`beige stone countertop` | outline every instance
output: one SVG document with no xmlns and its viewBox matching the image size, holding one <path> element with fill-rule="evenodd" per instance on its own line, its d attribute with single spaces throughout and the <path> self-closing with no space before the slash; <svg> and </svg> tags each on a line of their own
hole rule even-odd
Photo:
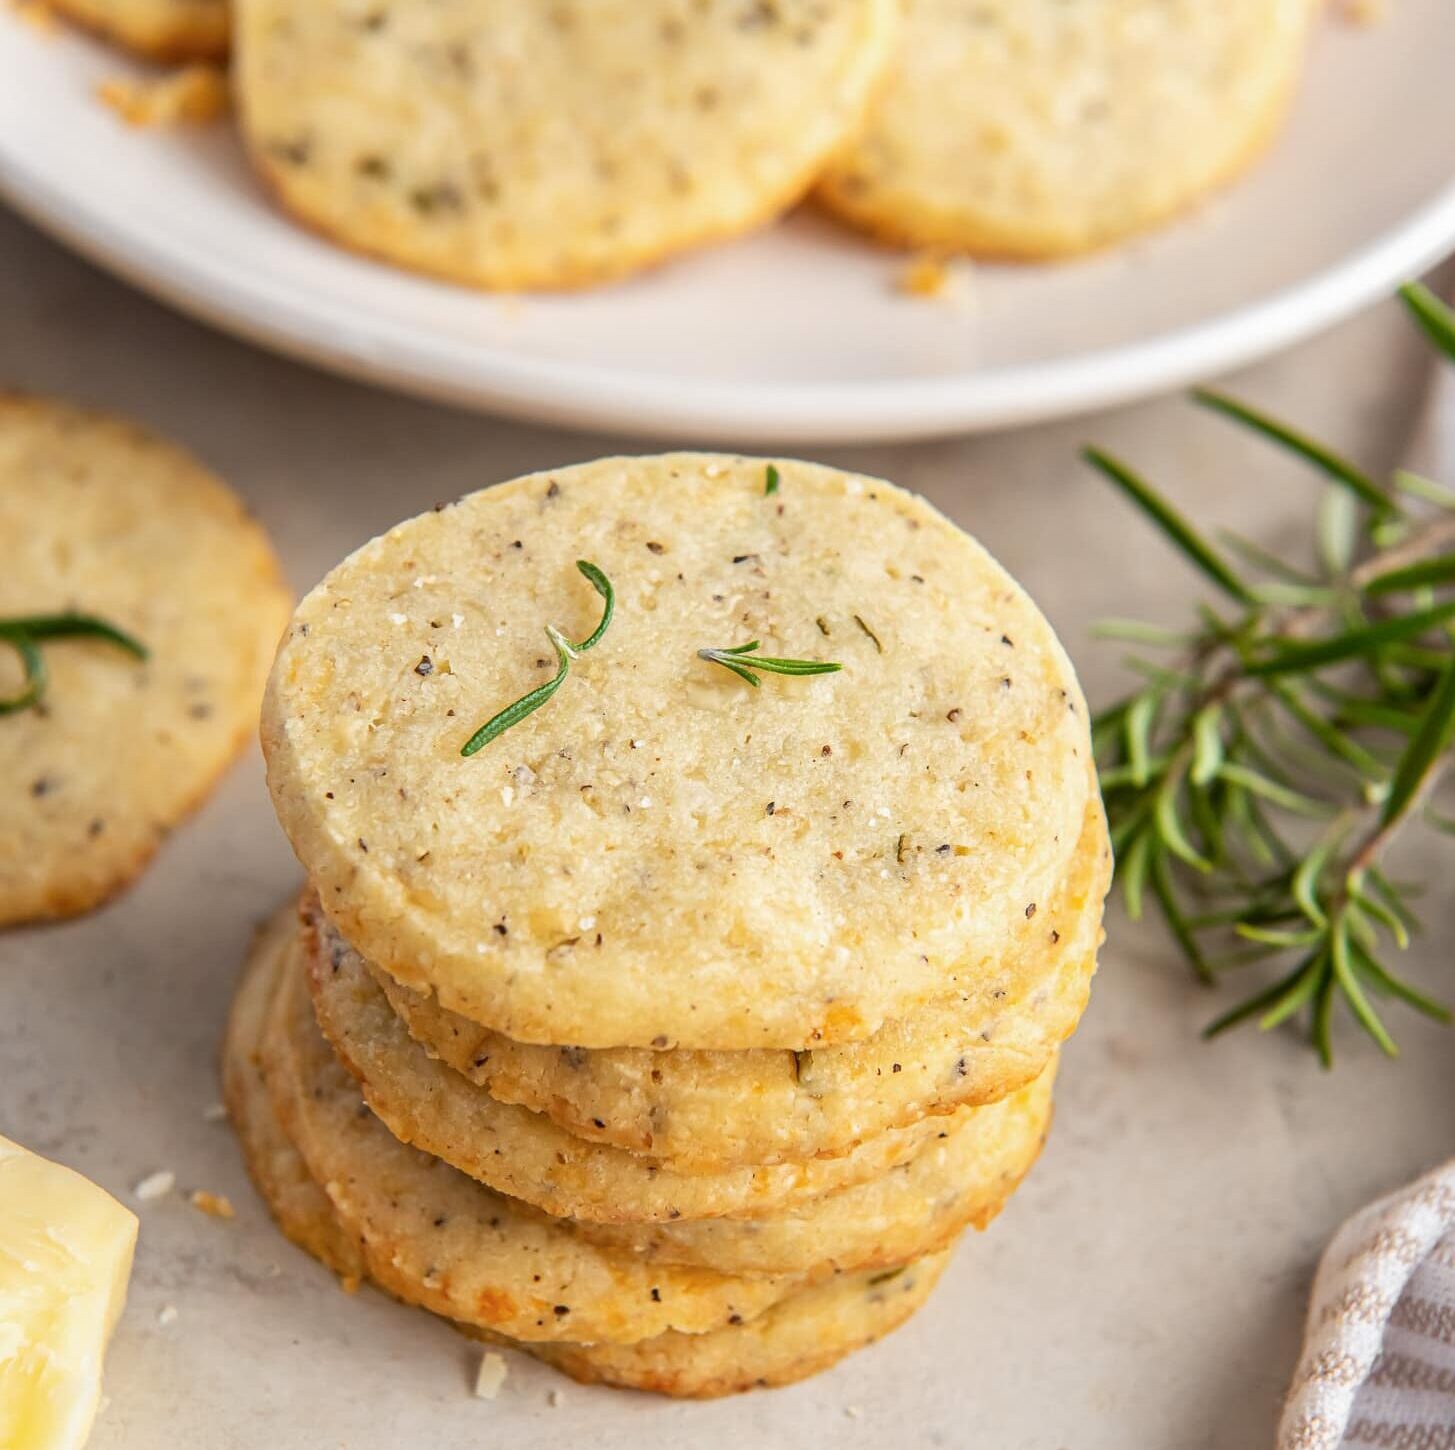
<svg viewBox="0 0 1455 1450">
<path fill-rule="evenodd" d="M 246 1179 L 229 1126 L 216 1120 L 218 1040 L 235 974 L 252 928 L 297 881 L 297 869 L 270 811 L 255 750 L 124 900 L 86 921 L 0 936 L 0 1131 L 78 1168 L 124 1198 L 152 1170 L 174 1170 L 180 1192 L 145 1205 L 131 1301 L 107 1363 L 108 1404 L 92 1439 L 95 1450 L 460 1446 L 948 1446 L 984 1450 L 1248 1450 L 1268 1444 L 1296 1351 L 1307 1286 L 1321 1245 L 1350 1210 L 1455 1152 L 1455 1035 L 1408 1013 L 1392 1014 L 1405 1057 L 1391 1064 L 1343 1021 L 1332 1075 L 1291 1035 L 1238 1034 L 1205 1046 L 1198 1030 L 1226 1000 L 1195 985 L 1156 925 L 1131 929 L 1114 909 L 1091 1008 L 1063 1063 L 1055 1130 L 1039 1167 L 990 1232 L 967 1241 L 927 1309 L 885 1342 L 802 1386 L 698 1406 L 577 1386 L 517 1355 L 494 1403 L 471 1396 L 476 1350 L 445 1326 L 366 1290 L 351 1298 L 276 1232 Z M 0 212 L 0 385 L 63 395 L 128 412 L 192 446 L 241 490 L 271 531 L 300 590 L 362 540 L 437 501 L 532 469 L 655 445 L 531 428 L 436 408 L 328 377 L 220 337 L 142 299 Z M 1319 485 L 1224 424 L 1174 398 L 1007 435 L 907 447 L 820 449 L 817 456 L 919 489 L 980 538 L 1022 580 L 1058 626 L 1095 704 L 1118 686 L 1117 647 L 1090 639 L 1088 622 L 1106 613 L 1174 620 L 1196 597 L 1196 580 L 1139 519 L 1076 461 L 1077 446 L 1091 438 L 1130 459 L 1202 521 L 1236 526 L 1274 548 L 1301 542 Z M 1237 389 L 1382 469 L 1404 454 L 1427 376 L 1428 354 L 1392 304 L 1234 380 Z M 1411 974 L 1448 997 L 1455 899 L 1435 891 Z M 1451 881 L 1455 847 L 1436 839 L 1412 864 L 1433 882 Z M 180 1189 L 227 1193 L 238 1217 L 221 1223 L 189 1207 Z"/>
</svg>

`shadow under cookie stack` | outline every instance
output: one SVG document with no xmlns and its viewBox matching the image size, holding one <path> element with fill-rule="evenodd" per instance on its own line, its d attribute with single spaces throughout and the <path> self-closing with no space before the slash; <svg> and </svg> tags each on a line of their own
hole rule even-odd
<svg viewBox="0 0 1455 1450">
<path fill-rule="evenodd" d="M 926 503 L 887 484 L 805 464 L 683 454 L 601 462 L 518 479 L 405 523 L 350 556 L 303 601 L 280 650 L 262 720 L 271 792 L 310 886 L 260 934 L 238 990 L 224 1054 L 227 1098 L 252 1174 L 285 1234 L 331 1267 L 585 1379 L 690 1397 L 801 1379 L 892 1330 L 925 1301 L 963 1230 L 988 1224 L 1036 1159 L 1049 1123 L 1057 1053 L 1087 1002 L 1110 863 L 1080 690 L 1048 623 L 994 560 Z"/>
</svg>

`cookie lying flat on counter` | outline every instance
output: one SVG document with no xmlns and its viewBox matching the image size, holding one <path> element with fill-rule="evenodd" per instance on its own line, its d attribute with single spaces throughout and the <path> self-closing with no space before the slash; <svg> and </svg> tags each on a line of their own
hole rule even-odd
<svg viewBox="0 0 1455 1450">
<path fill-rule="evenodd" d="M 926 1002 L 980 988 L 1072 868 L 1091 793 L 1087 715 L 1069 662 L 1040 611 L 982 548 L 926 503 L 887 483 L 808 464 L 680 454 L 603 461 L 514 480 L 400 525 L 341 563 L 301 604 L 272 674 L 262 722 L 270 785 L 280 818 L 332 921 L 370 963 L 517 1040 L 595 1047 L 810 1048 L 863 1039 Z M 557 662 L 546 624 L 583 643 L 602 607 L 575 565 L 584 558 L 615 582 L 612 624 L 548 702 L 466 759 L 471 734 L 512 699 L 551 683 Z M 704 647 L 733 650 L 759 640 L 762 654 L 842 666 L 812 679 L 768 674 L 756 689 L 738 674 L 755 657 L 702 658 Z"/>
<path fill-rule="evenodd" d="M 501 289 L 570 287 L 625 273 L 701 243 L 738 234 L 784 211 L 807 191 L 827 157 L 855 133 L 891 56 L 898 0 L 779 0 L 771 6 L 732 0 L 577 0 L 568 4 L 522 4 L 517 0 L 465 0 L 449 5 L 300 5 L 291 0 L 236 0 L 235 55 L 240 122 L 254 162 L 288 211 L 341 243 L 396 263 L 477 286 Z"/>
<path fill-rule="evenodd" d="M 161 60 L 216 59 L 227 55 L 230 25 L 228 0 L 50 0 L 56 10 L 140 55 Z"/>
<path fill-rule="evenodd" d="M 44 400 L 0 396 L 0 537 L 7 541 L 0 577 L 0 694 L 22 706 L 0 716 L 0 871 L 0 925 L 72 915 L 97 906 L 137 877 L 170 829 L 204 798 L 223 769 L 253 732 L 264 680 L 291 601 L 269 542 L 236 497 L 187 453 L 121 420 Z M 34 680 L 28 693 L 19 686 L 26 663 Z"/>
<path fill-rule="evenodd" d="M 1074 5 L 1055 0 L 909 0 L 896 69 L 863 134 L 831 162 L 817 192 L 828 208 L 885 240 L 996 257 L 1034 258 L 1081 252 L 1154 225 L 1239 172 L 1259 154 L 1277 130 L 1300 72 L 1314 0 L 1082 0 Z"/>
</svg>

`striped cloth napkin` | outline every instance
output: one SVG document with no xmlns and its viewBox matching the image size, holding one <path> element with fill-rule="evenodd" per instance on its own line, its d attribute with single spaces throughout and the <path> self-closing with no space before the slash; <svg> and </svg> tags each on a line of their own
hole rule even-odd
<svg viewBox="0 0 1455 1450">
<path fill-rule="evenodd" d="M 1324 1254 L 1315 1279 L 1302 1352 L 1280 1423 L 1276 1450 L 1455 1450 L 1455 1159 L 1364 1209 L 1343 1225 Z M 1455 369 L 1439 367 L 1410 466 L 1445 483 L 1455 482 Z"/>
<path fill-rule="evenodd" d="M 1455 1450 L 1455 1163 L 1454 1159 L 1409 1186 L 1361 1210 L 1341 1228 L 1322 1258 L 1314 1285 L 1303 1350 L 1279 1427 L 1278 1450 Z"/>
</svg>

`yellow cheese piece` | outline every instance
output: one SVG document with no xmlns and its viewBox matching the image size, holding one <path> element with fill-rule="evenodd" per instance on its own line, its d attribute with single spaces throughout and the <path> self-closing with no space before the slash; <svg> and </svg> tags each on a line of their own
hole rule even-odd
<svg viewBox="0 0 1455 1450">
<path fill-rule="evenodd" d="M 100 1188 L 72 1170 L 45 1160 L 0 1136 L 0 1446 L 7 1450 L 78 1450 L 87 1439 L 99 1404 L 105 1346 L 124 1306 L 138 1226 L 137 1217 Z"/>
</svg>

